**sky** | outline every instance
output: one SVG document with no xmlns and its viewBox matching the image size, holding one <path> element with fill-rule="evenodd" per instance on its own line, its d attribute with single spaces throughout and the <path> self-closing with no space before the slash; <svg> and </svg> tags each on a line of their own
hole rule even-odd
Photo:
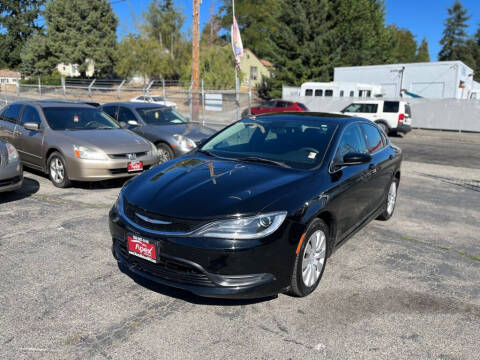
<svg viewBox="0 0 480 360">
<path fill-rule="evenodd" d="M 425 35 L 429 44 L 430 56 L 432 60 L 436 60 L 441 47 L 439 44 L 444 26 L 444 21 L 447 16 L 447 7 L 452 6 L 453 0 L 385 0 L 386 8 L 386 24 L 396 24 L 401 28 L 405 28 L 411 31 L 415 35 L 419 43 Z M 142 12 L 146 11 L 150 0 L 110 0 L 115 11 L 119 18 L 118 36 L 120 37 L 130 32 L 135 31 L 135 24 L 141 23 L 141 18 Z M 472 35 L 477 29 L 480 24 L 480 0 L 462 0 L 463 6 L 468 10 L 470 15 L 472 16 L 468 23 L 470 26 L 467 32 Z M 185 24 L 183 30 L 187 32 L 191 29 L 192 15 L 192 0 L 175 0 L 175 4 L 182 9 L 186 18 Z M 209 12 L 212 2 L 214 2 L 215 13 L 221 5 L 222 0 L 203 0 L 200 9 L 200 23 L 201 27 L 208 22 L 209 16 Z M 243 45 L 248 47 L 248 43 Z"/>
</svg>

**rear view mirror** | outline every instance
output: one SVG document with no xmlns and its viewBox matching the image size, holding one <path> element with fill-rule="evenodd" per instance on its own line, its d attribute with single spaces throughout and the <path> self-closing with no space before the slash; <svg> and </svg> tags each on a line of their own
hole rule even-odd
<svg viewBox="0 0 480 360">
<path fill-rule="evenodd" d="M 133 126 L 137 126 L 140 124 L 135 120 L 129 120 L 128 123 L 128 125 Z"/>
<path fill-rule="evenodd" d="M 368 163 L 372 160 L 372 156 L 370 154 L 362 153 L 357 153 L 352 152 L 345 154 L 345 155 L 343 159 L 343 163 L 339 164 L 336 165 L 338 166 L 346 166 L 363 164 Z"/>
<path fill-rule="evenodd" d="M 39 129 L 39 125 L 38 123 L 26 122 L 28 123 L 24 123 L 23 126 L 26 130 L 34 131 L 38 131 Z"/>
</svg>

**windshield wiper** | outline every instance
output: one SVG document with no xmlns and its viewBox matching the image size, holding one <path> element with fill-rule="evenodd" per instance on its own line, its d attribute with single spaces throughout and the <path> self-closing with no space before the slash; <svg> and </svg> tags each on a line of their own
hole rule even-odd
<svg viewBox="0 0 480 360">
<path fill-rule="evenodd" d="M 286 168 L 291 168 L 290 166 L 283 162 L 273 160 L 264 158 L 251 156 L 252 157 L 248 157 L 240 158 L 237 160 L 251 162 L 256 162 L 274 165 Z"/>
</svg>

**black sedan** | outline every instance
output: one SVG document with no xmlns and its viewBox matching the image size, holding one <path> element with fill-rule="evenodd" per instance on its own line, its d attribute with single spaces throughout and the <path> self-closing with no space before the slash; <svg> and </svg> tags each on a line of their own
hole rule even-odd
<svg viewBox="0 0 480 360">
<path fill-rule="evenodd" d="M 296 296 L 306 296 L 316 288 L 322 276 L 328 257 L 353 234 L 373 219 L 388 220 L 394 212 L 402 158 L 401 150 L 392 145 L 377 125 L 365 119 L 318 113 L 290 113 L 261 116 L 237 122 L 220 132 L 193 153 L 163 164 L 135 178 L 125 185 L 110 213 L 110 229 L 113 241 L 113 252 L 122 269 L 159 283 L 187 290 L 203 296 L 240 298 L 263 297 L 287 291 Z"/>
<path fill-rule="evenodd" d="M 197 124 L 191 122 L 171 107 L 156 104 L 140 102 L 121 102 L 117 103 L 108 103 L 99 108 L 118 121 L 121 126 L 127 128 L 141 136 L 149 140 L 157 146 L 160 162 L 164 162 L 185 154 L 196 148 L 200 143 L 216 133 L 216 130 Z"/>
</svg>

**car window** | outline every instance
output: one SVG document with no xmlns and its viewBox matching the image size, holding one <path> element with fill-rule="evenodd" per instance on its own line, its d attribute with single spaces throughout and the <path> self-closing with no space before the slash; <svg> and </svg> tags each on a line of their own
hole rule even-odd
<svg viewBox="0 0 480 360">
<path fill-rule="evenodd" d="M 310 120 L 306 119 L 281 119 L 277 117 L 261 119 L 257 118 L 254 122 L 249 119 L 240 121 L 220 132 L 206 143 L 201 149 L 218 156 L 235 159 L 256 158 L 271 160 L 283 163 L 291 167 L 302 169 L 309 169 L 317 166 L 321 163 L 337 125 L 321 119 Z"/>
<path fill-rule="evenodd" d="M 102 110 L 107 114 L 114 119 L 116 119 L 117 106 L 104 106 Z"/>
<path fill-rule="evenodd" d="M 137 101 L 138 100 L 144 101 L 145 99 L 145 97 L 144 96 L 141 96 L 137 97 Z"/>
<path fill-rule="evenodd" d="M 347 106 L 347 107 L 342 110 L 342 112 L 351 113 L 356 113 L 361 112 L 362 106 L 362 104 L 354 103 Z"/>
<path fill-rule="evenodd" d="M 363 123 L 360 125 L 364 133 L 369 153 L 373 153 L 379 150 L 384 147 L 384 142 L 380 133 L 378 129 L 373 125 Z"/>
<path fill-rule="evenodd" d="M 361 112 L 366 113 L 377 113 L 378 108 L 378 104 L 363 104 L 363 108 Z"/>
<path fill-rule="evenodd" d="M 137 121 L 135 116 L 131 110 L 125 107 L 121 107 L 119 108 L 118 117 L 118 121 L 126 123 L 131 120 Z"/>
<path fill-rule="evenodd" d="M 307 111 L 308 111 L 308 108 L 302 103 L 297 103 L 297 104 L 302 110 Z"/>
<path fill-rule="evenodd" d="M 335 160 L 338 163 L 342 162 L 345 155 L 349 153 L 366 153 L 368 152 L 362 132 L 357 124 L 352 124 L 347 127 L 343 133 L 336 153 Z"/>
<path fill-rule="evenodd" d="M 377 113 L 378 108 L 378 104 L 360 103 L 355 103 L 346 107 L 343 111 L 343 112 L 354 113 Z"/>
<path fill-rule="evenodd" d="M 323 90 L 321 89 L 316 89 L 315 92 L 315 96 L 319 97 L 323 96 Z"/>
<path fill-rule="evenodd" d="M 7 107 L 2 114 L 3 119 L 10 122 L 15 123 L 17 123 L 19 118 L 19 114 L 21 109 L 23 105 L 21 104 L 12 104 Z"/>
<path fill-rule="evenodd" d="M 164 101 L 164 98 L 162 97 L 152 97 L 153 101 L 160 102 L 160 101 Z"/>
<path fill-rule="evenodd" d="M 44 107 L 43 112 L 48 124 L 54 130 L 101 130 L 116 129 L 121 128 L 113 119 L 103 112 L 95 108 L 85 107 Z"/>
<path fill-rule="evenodd" d="M 312 96 L 313 94 L 313 90 L 311 89 L 306 89 L 305 92 L 305 96 Z"/>
<path fill-rule="evenodd" d="M 26 106 L 22 114 L 21 123 L 21 124 L 30 123 L 35 123 L 39 125 L 41 125 L 41 119 L 39 115 L 37 110 L 34 107 L 30 106 Z"/>
<path fill-rule="evenodd" d="M 153 125 L 164 125 L 175 124 L 188 123 L 188 120 L 182 116 L 182 115 L 171 108 L 163 107 L 148 107 L 146 108 L 136 108 L 137 112 L 145 123 Z"/>
<path fill-rule="evenodd" d="M 399 110 L 399 102 L 397 101 L 384 101 L 383 112 L 390 113 L 397 113 Z"/>
<path fill-rule="evenodd" d="M 405 114 L 409 117 L 411 117 L 411 109 L 409 104 L 405 104 Z"/>
</svg>

